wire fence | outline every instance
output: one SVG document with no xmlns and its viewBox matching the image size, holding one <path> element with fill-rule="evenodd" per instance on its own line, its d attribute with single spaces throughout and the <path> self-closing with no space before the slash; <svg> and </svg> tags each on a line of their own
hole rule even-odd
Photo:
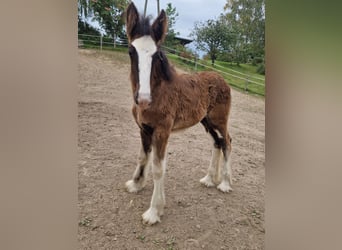
<svg viewBox="0 0 342 250">
<path fill-rule="evenodd" d="M 218 72 L 228 79 L 230 84 L 236 87 L 244 90 L 250 92 L 264 96 L 265 92 L 265 79 L 255 75 L 243 73 L 233 69 L 219 65 L 215 64 L 215 66 L 209 65 L 211 64 L 206 61 L 192 56 L 188 58 L 182 56 L 182 52 L 165 46 L 161 47 L 168 53 L 170 57 L 179 61 L 186 65 L 188 68 L 192 68 L 192 70 L 197 71 L 201 68 L 207 70 L 212 70 Z M 83 34 L 78 34 L 78 46 L 81 48 L 94 48 L 102 50 L 105 49 L 114 49 L 127 48 L 128 44 L 127 39 L 123 39 L 119 38 L 114 39 L 109 37 Z"/>
<path fill-rule="evenodd" d="M 169 56 L 174 57 L 182 62 L 186 62 L 186 66 L 192 66 L 194 71 L 198 71 L 199 67 L 206 70 L 212 70 L 218 72 L 224 76 L 229 82 L 232 85 L 243 90 L 264 96 L 265 94 L 265 79 L 261 77 L 250 74 L 243 73 L 233 69 L 216 64 L 213 67 L 208 61 L 199 59 L 200 58 L 192 57 L 187 58 L 182 56 L 182 52 L 174 49 L 163 46 L 164 50 L 170 53 Z"/>
<path fill-rule="evenodd" d="M 89 48 L 99 48 L 100 50 L 105 49 L 115 48 L 118 46 L 125 47 L 129 46 L 128 45 L 127 39 L 118 38 L 112 39 L 114 38 L 104 36 L 100 36 L 84 34 L 78 34 L 78 47 Z"/>
<path fill-rule="evenodd" d="M 243 73 L 217 64 L 214 66 L 223 69 L 224 71 L 218 69 L 208 65 L 206 61 L 195 58 L 190 59 L 185 57 L 183 57 L 178 54 L 179 57 L 183 60 L 185 60 L 210 69 L 213 70 L 217 71 L 221 73 L 235 77 L 242 80 L 247 80 L 250 82 L 255 84 L 264 86 L 264 84 L 262 83 L 251 80 L 252 79 L 258 80 L 260 81 L 264 81 L 264 79 L 248 74 Z M 172 48 L 169 48 L 165 46 L 162 48 L 173 53 L 175 51 L 179 53 L 182 53 Z M 236 73 L 234 74 L 225 71 L 230 71 Z M 235 75 L 237 74 L 241 75 L 239 76 Z"/>
</svg>

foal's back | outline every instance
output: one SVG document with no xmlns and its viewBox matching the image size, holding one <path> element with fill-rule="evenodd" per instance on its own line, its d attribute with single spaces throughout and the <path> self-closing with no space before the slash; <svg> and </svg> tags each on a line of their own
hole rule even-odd
<svg viewBox="0 0 342 250">
<path fill-rule="evenodd" d="M 215 72 L 201 72 L 196 74 L 182 74 L 175 77 L 173 82 L 174 86 L 174 91 L 168 93 L 172 95 L 171 99 L 174 99 L 174 103 L 176 104 L 176 109 L 174 126 L 173 130 L 182 129 L 195 125 L 215 109 L 225 109 L 224 116 L 228 116 L 230 104 L 230 88 L 221 75 Z"/>
</svg>

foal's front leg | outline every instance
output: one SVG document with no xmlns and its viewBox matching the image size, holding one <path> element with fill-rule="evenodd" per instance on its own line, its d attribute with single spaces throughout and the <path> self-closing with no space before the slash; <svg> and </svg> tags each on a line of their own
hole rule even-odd
<svg viewBox="0 0 342 250">
<path fill-rule="evenodd" d="M 152 149 L 153 157 L 153 161 L 152 168 L 154 187 L 150 205 L 150 208 L 142 215 L 144 223 L 150 224 L 151 225 L 157 222 L 160 222 L 160 218 L 163 214 L 165 204 L 164 183 L 164 176 L 166 168 L 166 158 L 165 154 L 168 138 L 170 132 L 162 131 L 155 131 L 153 138 L 153 151 Z"/>
<path fill-rule="evenodd" d="M 144 187 L 149 168 L 150 164 L 151 146 L 152 140 L 152 136 L 153 130 L 144 128 L 140 130 L 142 145 L 140 151 L 140 153 L 138 159 L 138 163 L 136 168 L 134 172 L 132 180 L 127 181 L 125 185 L 126 185 L 128 192 L 132 192 L 131 193 L 140 191 L 143 187 Z"/>
</svg>

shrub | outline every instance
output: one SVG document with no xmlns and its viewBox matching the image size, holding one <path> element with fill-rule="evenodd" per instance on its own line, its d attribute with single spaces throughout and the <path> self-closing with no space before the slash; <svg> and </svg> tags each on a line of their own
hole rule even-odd
<svg viewBox="0 0 342 250">
<path fill-rule="evenodd" d="M 265 75 L 265 65 L 266 64 L 262 63 L 258 66 L 257 71 L 257 73 L 264 75 Z"/>
<path fill-rule="evenodd" d="M 263 58 L 261 57 L 254 57 L 252 61 L 252 65 L 256 66 L 256 65 L 264 63 L 263 62 Z"/>
<path fill-rule="evenodd" d="M 233 60 L 233 55 L 231 53 L 225 52 L 221 52 L 223 53 L 219 53 L 217 59 L 217 60 L 227 62 L 232 62 Z"/>
<path fill-rule="evenodd" d="M 191 60 L 193 57 L 191 53 L 189 53 L 188 51 L 182 51 L 182 52 L 180 52 L 180 57 L 182 57 L 182 60 L 183 62 L 188 64 L 192 62 L 188 60 Z M 183 59 L 183 58 L 186 58 L 186 59 Z M 188 59 L 187 61 L 186 59 Z"/>
</svg>

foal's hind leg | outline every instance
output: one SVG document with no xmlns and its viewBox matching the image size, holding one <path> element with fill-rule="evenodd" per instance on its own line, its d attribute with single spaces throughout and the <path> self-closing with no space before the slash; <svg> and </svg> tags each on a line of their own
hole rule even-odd
<svg viewBox="0 0 342 250">
<path fill-rule="evenodd" d="M 232 184 L 232 178 L 231 159 L 231 140 L 228 134 L 226 134 L 225 137 L 224 144 L 222 148 L 224 159 L 224 163 L 221 169 L 221 175 L 222 179 L 220 184 L 217 187 L 220 191 L 225 192 L 233 191 L 230 185 Z"/>
<path fill-rule="evenodd" d="M 204 118 L 201 122 L 205 127 L 208 132 L 210 133 L 214 140 L 214 146 L 212 159 L 208 170 L 208 174 L 200 180 L 201 183 L 209 187 L 214 185 L 213 180 L 219 175 L 218 171 L 220 171 L 221 179 L 221 183 L 216 187 L 220 190 L 224 192 L 228 192 L 232 190 L 230 186 L 232 173 L 231 168 L 231 159 L 230 155 L 231 151 L 231 147 L 230 138 L 227 131 L 227 119 L 217 118 L 213 115 Z M 220 170 L 220 162 L 221 151 L 222 151 L 224 158 L 223 166 Z"/>
<path fill-rule="evenodd" d="M 213 183 L 217 181 L 219 172 L 218 172 L 221 156 L 221 149 L 216 147 L 215 144 L 212 151 L 212 156 L 208 170 L 208 171 L 207 175 L 200 180 L 201 181 L 199 182 L 208 187 L 212 187 L 216 185 Z"/>
<path fill-rule="evenodd" d="M 147 126 L 142 126 L 144 127 L 140 130 L 142 145 L 140 151 L 140 153 L 138 159 L 138 163 L 136 168 L 134 172 L 132 180 L 127 181 L 125 185 L 126 185 L 128 191 L 132 193 L 133 192 L 138 192 L 144 187 L 150 164 L 151 147 L 152 139 L 153 129 Z"/>
<path fill-rule="evenodd" d="M 204 127 L 205 127 L 206 131 L 210 133 L 210 134 L 214 140 L 214 146 L 212 150 L 212 156 L 208 170 L 208 171 L 207 175 L 200 180 L 200 184 L 201 183 L 208 187 L 212 187 L 215 186 L 215 182 L 218 182 L 219 174 L 219 167 L 222 153 L 221 152 L 221 142 L 219 137 L 213 126 L 213 125 L 209 117 L 205 117 L 201 122 Z"/>
</svg>

